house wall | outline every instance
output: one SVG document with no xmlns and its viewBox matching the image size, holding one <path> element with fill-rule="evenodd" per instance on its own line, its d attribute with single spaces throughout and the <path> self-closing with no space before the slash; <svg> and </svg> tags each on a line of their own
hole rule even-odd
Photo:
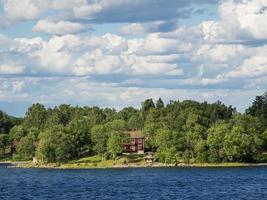
<svg viewBox="0 0 267 200">
<path fill-rule="evenodd" d="M 144 153 L 144 138 L 131 138 L 130 143 L 124 144 L 124 150 L 127 152 Z"/>
</svg>

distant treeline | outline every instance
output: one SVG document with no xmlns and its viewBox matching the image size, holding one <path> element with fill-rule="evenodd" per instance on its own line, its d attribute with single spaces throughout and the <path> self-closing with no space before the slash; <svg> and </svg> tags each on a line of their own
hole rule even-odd
<svg viewBox="0 0 267 200">
<path fill-rule="evenodd" d="M 57 107 L 47 109 L 41 103 L 33 104 L 27 111 L 25 118 L 21 119 L 11 117 L 0 111 L 0 156 L 19 160 L 27 160 L 35 157 L 42 162 L 66 162 L 70 160 L 92 155 L 100 155 L 104 158 L 115 158 L 123 152 L 122 143 L 128 139 L 124 131 L 141 130 L 145 138 L 145 146 L 146 150 L 155 152 L 155 156 L 158 161 L 166 163 L 188 162 L 209 162 L 213 163 L 228 162 L 266 162 L 267 140 L 267 93 L 261 96 L 257 96 L 252 104 L 244 114 L 239 113 L 231 106 L 227 106 L 220 102 L 210 104 L 206 102 L 202 103 L 190 100 L 180 101 L 170 101 L 166 106 L 160 98 L 155 102 L 151 99 L 145 100 L 139 110 L 132 107 L 127 107 L 119 111 L 110 108 L 88 107 L 75 107 L 63 104 Z"/>
</svg>

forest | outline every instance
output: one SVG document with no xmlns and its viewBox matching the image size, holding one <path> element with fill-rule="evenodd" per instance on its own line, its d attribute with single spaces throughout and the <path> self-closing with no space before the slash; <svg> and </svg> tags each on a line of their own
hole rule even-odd
<svg viewBox="0 0 267 200">
<path fill-rule="evenodd" d="M 140 110 L 129 106 L 118 111 L 112 108 L 86 107 L 73 106 L 64 104 L 51 108 L 47 108 L 43 105 L 38 103 L 32 105 L 26 113 L 24 118 L 17 118 L 0 111 L 0 159 L 31 160 L 35 157 L 40 161 L 46 163 L 65 163 L 74 159 L 95 155 L 99 155 L 104 159 L 114 159 L 123 153 L 122 145 L 128 138 L 124 131 L 140 130 L 145 138 L 145 150 L 154 152 L 157 161 L 163 163 L 175 163 L 179 162 L 190 163 L 220 163 L 229 162 L 258 163 L 267 161 L 267 93 L 256 97 L 249 108 L 243 113 L 238 113 L 234 107 L 225 105 L 221 102 L 209 103 L 189 100 L 181 101 L 169 101 L 165 106 L 160 97 L 155 103 L 152 99 L 146 99 L 141 105 Z"/>
</svg>

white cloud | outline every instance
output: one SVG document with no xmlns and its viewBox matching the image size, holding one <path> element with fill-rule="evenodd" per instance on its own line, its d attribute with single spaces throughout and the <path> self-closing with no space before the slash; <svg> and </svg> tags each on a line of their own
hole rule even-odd
<svg viewBox="0 0 267 200">
<path fill-rule="evenodd" d="M 122 34 L 129 35 L 135 35 L 148 33 L 159 32 L 168 32 L 175 29 L 177 26 L 177 22 L 173 20 L 169 21 L 158 21 L 146 23 L 132 23 L 121 27 L 120 31 Z"/>
<path fill-rule="evenodd" d="M 39 20 L 32 30 L 35 32 L 42 32 L 47 34 L 56 35 L 74 34 L 78 33 L 91 29 L 88 25 L 83 25 L 79 23 L 74 22 L 62 21 L 54 22 L 50 20 Z"/>
<path fill-rule="evenodd" d="M 23 66 L 15 65 L 11 63 L 9 64 L 3 64 L 1 65 L 0 63 L 0 75 L 3 74 L 19 74 L 23 72 L 25 68 L 25 66 Z"/>
<path fill-rule="evenodd" d="M 220 11 L 222 19 L 223 27 L 227 29 L 224 31 L 229 31 L 236 32 L 236 37 L 245 37 L 250 35 L 256 39 L 265 39 L 267 34 L 266 28 L 267 24 L 266 17 L 267 19 L 267 14 L 266 10 L 267 2 L 266 0 L 257 0 L 249 1 L 247 0 L 237 1 L 229 0 L 231 1 L 226 1 L 220 5 Z"/>
<path fill-rule="evenodd" d="M 179 38 L 167 38 L 163 36 L 162 37 L 160 33 L 151 33 L 153 34 L 148 34 L 148 36 L 143 40 L 138 42 L 143 42 L 138 45 L 137 54 L 146 55 L 161 55 L 176 54 L 188 52 L 192 49 L 193 45 L 190 43 L 179 40 Z"/>
<path fill-rule="evenodd" d="M 145 28 L 142 24 L 138 23 L 133 23 L 122 27 L 120 31 L 123 34 L 134 34 L 132 35 L 140 34 L 144 34 L 146 32 Z"/>
<path fill-rule="evenodd" d="M 40 15 L 42 12 L 42 8 L 39 7 L 38 1 L 28 0 L 3 0 L 3 8 L 5 16 L 9 21 L 22 21 L 35 19 L 40 16 Z"/>
<path fill-rule="evenodd" d="M 246 77 L 251 77 L 266 76 L 267 74 L 267 60 L 266 55 L 255 55 L 250 58 L 245 60 L 243 64 L 238 68 L 232 71 L 227 74 L 228 76 L 234 78 L 239 77 L 237 78 Z"/>
<path fill-rule="evenodd" d="M 257 39 L 267 39 L 267 31 L 265 27 L 267 26 L 267 9 L 266 11 L 267 1 L 265 0 L 242 0 L 238 1 L 234 0 L 225 0 L 220 4 L 219 9 L 219 13 L 222 20 L 216 21 L 207 21 L 200 24 L 200 28 L 202 29 L 204 36 L 205 40 L 210 41 L 216 42 L 225 41 L 235 41 Z"/>
<path fill-rule="evenodd" d="M 87 0 L 49 0 L 48 3 L 51 8 L 59 10 L 71 10 L 76 7 L 80 7 L 87 4 Z"/>
<path fill-rule="evenodd" d="M 17 38 L 13 39 L 12 44 L 11 42 L 10 50 L 11 52 L 22 53 L 26 53 L 30 54 L 35 51 L 41 49 L 44 42 L 45 41 L 42 38 L 38 37 L 35 38 L 29 38 L 31 39 L 25 38 Z"/>
<path fill-rule="evenodd" d="M 238 106 L 238 94 L 246 99 L 250 95 L 260 94 L 266 88 L 267 72 L 267 46 L 263 44 L 253 45 L 253 42 L 262 39 L 266 39 L 265 18 L 265 7 L 266 0 L 257 0 L 223 1 L 220 7 L 221 20 L 205 21 L 195 26 L 184 26 L 178 27 L 174 30 L 164 31 L 160 28 L 163 23 L 169 20 L 147 22 L 142 20 L 125 26 L 124 34 L 139 33 L 143 35 L 117 35 L 113 33 L 108 33 L 101 35 L 81 33 L 85 21 L 81 22 L 73 20 L 72 12 L 75 7 L 80 16 L 94 21 L 110 14 L 98 15 L 104 12 L 115 10 L 127 1 L 100 1 L 90 4 L 86 1 L 80 0 L 76 2 L 71 0 L 63 1 L 36 1 L 24 1 L 40 10 L 33 15 L 29 15 L 28 18 L 38 18 L 44 9 L 51 8 L 63 15 L 57 15 L 55 21 L 50 18 L 41 19 L 32 30 L 44 32 L 53 35 L 44 39 L 40 37 L 28 38 L 10 38 L 0 35 L 0 58 L 1 99 L 10 100 L 8 96 L 19 97 L 23 100 L 61 103 L 63 101 L 107 105 L 133 105 L 149 97 L 157 98 L 161 96 L 167 99 L 191 99 L 215 101 L 220 99 Z M 18 74 L 23 77 L 38 77 L 51 76 L 51 79 L 43 78 L 40 82 L 31 80 L 6 78 L 4 81 L 2 77 L 14 77 Z M 12 20 L 27 19 L 22 16 L 8 18 Z M 251 41 L 252 45 L 246 45 L 245 41 Z M 143 5 L 147 2 L 140 1 Z"/>
<path fill-rule="evenodd" d="M 208 62 L 229 62 L 232 60 L 236 60 L 238 56 L 239 57 L 246 55 L 246 52 L 250 51 L 242 45 L 229 45 L 223 44 L 211 45 L 205 44 L 207 45 L 203 45 L 197 52 L 197 57 L 203 58 L 207 59 Z M 228 66 L 231 67 L 233 66 Z"/>
</svg>

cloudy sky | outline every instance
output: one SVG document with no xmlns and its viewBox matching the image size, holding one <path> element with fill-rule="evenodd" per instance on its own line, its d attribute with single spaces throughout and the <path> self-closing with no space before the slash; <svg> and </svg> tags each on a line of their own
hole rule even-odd
<svg viewBox="0 0 267 200">
<path fill-rule="evenodd" d="M 76 105 L 93 105 L 114 107 L 119 109 L 124 106 L 139 106 L 141 101 L 151 97 L 155 99 L 161 96 L 166 103 L 171 99 L 191 99 L 212 102 L 219 100 L 236 107 L 242 113 L 256 95 L 260 95 L 266 90 L 267 82 L 267 0 L 0 0 L 0 109 L 14 115 L 23 116 L 28 106 L 35 102 L 39 102 L 49 106 L 65 103 Z"/>
</svg>

